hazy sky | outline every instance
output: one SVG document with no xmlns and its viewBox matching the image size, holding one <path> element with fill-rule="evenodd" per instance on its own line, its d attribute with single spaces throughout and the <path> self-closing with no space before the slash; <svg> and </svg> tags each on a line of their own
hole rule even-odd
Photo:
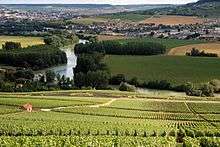
<svg viewBox="0 0 220 147">
<path fill-rule="evenodd" d="M 0 0 L 0 3 L 3 4 L 16 4 L 23 3 L 21 4 L 30 3 L 38 3 L 36 4 L 43 3 L 57 3 L 80 4 L 99 4 L 183 4 L 198 1 L 196 0 Z"/>
</svg>

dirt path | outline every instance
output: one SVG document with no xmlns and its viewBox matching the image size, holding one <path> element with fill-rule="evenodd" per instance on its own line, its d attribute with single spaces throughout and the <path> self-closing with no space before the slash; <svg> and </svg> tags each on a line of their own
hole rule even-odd
<svg viewBox="0 0 220 147">
<path fill-rule="evenodd" d="M 41 111 L 48 112 L 54 110 L 59 110 L 67 108 L 77 108 L 82 107 L 97 108 L 111 105 L 114 101 L 116 101 L 115 97 L 114 99 L 112 99 L 109 101 L 105 103 L 92 105 L 88 105 L 76 106 L 72 106 L 60 107 L 49 109 L 40 109 Z"/>
<path fill-rule="evenodd" d="M 218 129 L 218 127 L 211 121 L 202 115 L 198 113 L 197 113 L 195 109 L 189 106 L 188 106 L 187 102 L 184 102 L 185 106 L 187 107 L 188 111 L 192 113 L 196 116 L 202 119 L 206 122 L 215 127 Z"/>
</svg>

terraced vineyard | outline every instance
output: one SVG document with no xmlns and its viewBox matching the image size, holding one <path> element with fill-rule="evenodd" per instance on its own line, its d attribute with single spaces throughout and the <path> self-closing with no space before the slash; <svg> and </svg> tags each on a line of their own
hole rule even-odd
<svg viewBox="0 0 220 147">
<path fill-rule="evenodd" d="M 187 98 L 160 98 L 148 97 L 142 94 L 113 91 L 62 91 L 58 92 L 26 93 L 9 94 L 5 93 L 0 93 L 0 146 L 55 146 L 133 146 L 167 146 L 172 147 L 177 146 L 220 146 L 220 98 L 214 98 L 210 99 L 202 98 L 196 99 L 188 97 Z M 30 113 L 18 108 L 25 103 L 32 103 L 34 111 Z"/>
</svg>

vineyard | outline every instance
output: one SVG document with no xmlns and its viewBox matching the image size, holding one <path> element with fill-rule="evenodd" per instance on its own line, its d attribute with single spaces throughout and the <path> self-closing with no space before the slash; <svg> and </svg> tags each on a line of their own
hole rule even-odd
<svg viewBox="0 0 220 147">
<path fill-rule="evenodd" d="M 171 147 L 180 146 L 220 146 L 220 98 L 213 98 L 173 97 L 148 97 L 143 94 L 112 91 L 58 91 L 56 92 L 20 93 L 0 93 L 0 146 L 110 146 L 120 146 L 124 147 L 131 146 L 167 146 Z M 26 112 L 19 107 L 26 103 L 31 103 L 33 106 L 33 112 Z"/>
</svg>

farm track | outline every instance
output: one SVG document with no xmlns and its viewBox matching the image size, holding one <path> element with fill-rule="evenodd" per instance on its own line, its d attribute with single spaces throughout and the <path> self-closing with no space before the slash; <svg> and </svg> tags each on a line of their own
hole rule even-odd
<svg viewBox="0 0 220 147">
<path fill-rule="evenodd" d="M 213 126 L 217 129 L 218 129 L 217 125 L 216 125 L 211 121 L 203 116 L 201 114 L 197 113 L 195 109 L 189 106 L 188 106 L 187 102 L 184 102 L 184 103 L 189 111 L 191 112 L 196 116 L 202 119 L 208 123 Z"/>
<path fill-rule="evenodd" d="M 76 106 L 72 106 L 60 107 L 49 109 L 39 109 L 42 111 L 48 112 L 54 110 L 59 110 L 69 108 L 79 108 L 83 107 L 96 108 L 107 106 L 111 105 L 111 103 L 112 103 L 117 99 L 111 99 L 111 100 L 105 103 L 92 105 L 88 105 Z"/>
</svg>

